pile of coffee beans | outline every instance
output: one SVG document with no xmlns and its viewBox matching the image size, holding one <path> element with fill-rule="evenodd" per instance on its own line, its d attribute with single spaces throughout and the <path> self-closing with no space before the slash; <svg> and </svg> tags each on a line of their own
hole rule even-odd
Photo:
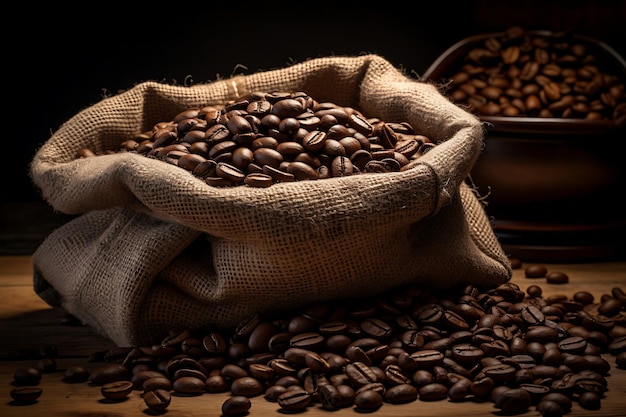
<svg viewBox="0 0 626 417">
<path fill-rule="evenodd" d="M 147 346 L 118 347 L 94 354 L 91 360 L 99 365 L 89 372 L 82 366 L 69 367 L 64 372 L 65 381 L 73 383 L 87 382 L 100 388 L 103 397 L 110 401 L 122 401 L 134 390 L 142 393 L 146 408 L 152 412 L 165 410 L 174 399 L 174 395 L 197 396 L 215 393 L 230 393 L 221 410 L 224 416 L 243 415 L 252 409 L 251 398 L 262 397 L 284 412 L 299 412 L 313 406 L 331 411 L 348 408 L 371 413 L 388 404 L 399 404 L 417 401 L 490 402 L 504 414 L 519 414 L 533 409 L 545 416 L 559 416 L 569 413 L 575 404 L 586 410 L 598 409 L 607 391 L 611 365 L 601 354 L 615 355 L 617 367 L 626 368 L 626 294 L 618 287 L 596 301 L 591 293 L 580 291 L 571 297 L 557 296 L 543 297 L 541 287 L 532 284 L 526 291 L 510 282 L 482 290 L 473 285 L 440 292 L 419 287 L 401 288 L 373 297 L 317 303 L 293 310 L 264 315 L 258 314 L 233 329 L 179 329 L 164 336 L 162 342 Z M 55 371 L 54 360 L 49 354 L 34 367 L 15 370 L 12 395 L 17 403 L 34 402 L 43 393 L 39 387 L 42 373 Z"/>
<path fill-rule="evenodd" d="M 223 108 L 211 106 L 186 110 L 178 114 L 170 121 L 159 122 L 151 129 L 121 143 L 119 149 L 103 153 L 132 152 L 169 162 L 190 172 L 214 186 L 246 185 L 256 187 L 268 187 L 275 183 L 348 176 L 363 173 L 382 173 L 409 169 L 411 161 L 421 156 L 435 145 L 429 138 L 416 132 L 408 122 L 386 122 L 376 118 L 367 118 L 359 110 L 329 102 L 319 102 L 305 92 L 256 92 L 227 103 Z M 87 148 L 78 150 L 77 158 L 96 156 L 95 152 Z"/>
<path fill-rule="evenodd" d="M 616 62 L 609 63 L 606 51 L 602 54 L 598 46 L 565 33 L 542 34 L 538 32 L 529 32 L 514 26 L 499 36 L 489 37 L 466 53 L 459 71 L 454 74 L 447 93 L 453 102 L 464 105 L 479 115 L 494 116 L 514 116 L 612 120 L 621 125 L 626 125 L 626 94 L 624 85 L 626 74 L 626 68 L 618 68 Z"/>
</svg>

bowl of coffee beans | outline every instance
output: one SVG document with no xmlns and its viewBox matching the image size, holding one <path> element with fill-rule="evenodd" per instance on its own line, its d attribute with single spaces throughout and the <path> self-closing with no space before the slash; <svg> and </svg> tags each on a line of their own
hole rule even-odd
<svg viewBox="0 0 626 417">
<path fill-rule="evenodd" d="M 494 228 L 505 249 L 515 256 L 531 259 L 562 261 L 610 258 L 626 253 L 618 238 L 626 229 L 626 211 L 616 200 L 616 191 L 622 189 L 626 176 L 626 166 L 623 162 L 624 140 L 626 136 L 626 60 L 605 43 L 582 35 L 544 31 L 527 31 L 520 27 L 513 27 L 503 32 L 475 35 L 457 42 L 436 59 L 423 75 L 425 81 L 436 83 L 451 101 L 473 113 L 483 121 L 486 130 L 485 145 L 469 179 L 487 203 L 486 210 L 493 219 Z"/>
</svg>

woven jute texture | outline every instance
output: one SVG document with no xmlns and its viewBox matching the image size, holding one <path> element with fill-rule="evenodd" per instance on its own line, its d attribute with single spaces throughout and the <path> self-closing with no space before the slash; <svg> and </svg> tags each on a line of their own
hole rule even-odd
<svg viewBox="0 0 626 417">
<path fill-rule="evenodd" d="M 251 316 L 337 298 L 370 296 L 402 285 L 420 285 L 443 288 L 469 283 L 484 287 L 507 282 L 511 276 L 510 265 L 492 229 L 480 200 L 465 182 L 483 147 L 484 133 L 482 122 L 444 97 L 435 86 L 410 77 L 378 55 L 316 58 L 282 68 L 191 86 L 178 86 L 146 81 L 83 110 L 64 123 L 39 149 L 30 166 L 32 179 L 50 206 L 75 218 L 51 233 L 34 253 L 34 289 L 48 304 L 63 308 L 121 346 L 156 342 L 172 328 L 213 326 L 230 327 Z M 406 122 L 438 144 L 408 170 L 379 174 L 360 174 L 346 177 L 275 184 L 264 189 L 246 186 L 213 187 L 181 168 L 131 152 L 76 159 L 77 150 L 86 147 L 97 152 L 117 148 L 122 141 L 188 108 L 222 104 L 253 91 L 303 91 L 319 101 L 329 101 L 358 109 L 367 116 L 389 121 Z"/>
</svg>

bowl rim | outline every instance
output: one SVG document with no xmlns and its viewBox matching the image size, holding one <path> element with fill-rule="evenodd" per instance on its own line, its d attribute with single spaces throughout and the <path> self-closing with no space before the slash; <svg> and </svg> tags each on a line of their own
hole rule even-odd
<svg viewBox="0 0 626 417">
<path fill-rule="evenodd" d="M 521 133 L 552 134 L 591 134 L 604 133 L 611 134 L 618 132 L 626 131 L 626 124 L 620 126 L 612 120 L 592 120 L 573 118 L 563 118 L 557 117 L 547 118 L 523 116 L 492 116 L 476 114 L 485 124 L 490 131 L 499 132 L 508 132 L 513 131 Z M 458 41 L 449 47 L 437 57 L 421 76 L 421 80 L 425 82 L 438 83 L 444 82 L 441 74 L 449 67 L 457 62 L 458 56 L 475 44 L 486 39 L 505 36 L 507 32 L 488 32 L 469 36 Z M 613 60 L 623 72 L 626 81 L 626 60 L 610 46 L 604 42 L 590 36 L 568 32 L 558 32 L 547 30 L 529 30 L 524 32 L 525 35 L 552 36 L 567 36 L 590 44 L 604 51 L 607 59 Z"/>
</svg>

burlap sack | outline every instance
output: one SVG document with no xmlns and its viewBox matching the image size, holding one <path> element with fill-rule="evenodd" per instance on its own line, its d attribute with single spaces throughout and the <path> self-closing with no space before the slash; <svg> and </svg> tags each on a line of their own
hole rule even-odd
<svg viewBox="0 0 626 417">
<path fill-rule="evenodd" d="M 448 288 L 468 282 L 485 287 L 505 282 L 511 277 L 510 265 L 493 232 L 479 200 L 464 182 L 482 149 L 485 130 L 478 119 L 449 102 L 434 86 L 409 77 L 377 55 L 312 59 L 289 67 L 187 87 L 146 82 L 85 109 L 66 122 L 38 151 L 31 165 L 32 178 L 44 197 L 58 211 L 79 216 L 50 234 L 33 256 L 35 290 L 49 305 L 62 307 L 119 345 L 155 342 L 174 327 L 233 326 L 252 315 L 335 298 L 369 296 L 401 285 L 412 284 Z M 123 153 L 76 160 L 76 150 L 85 147 L 98 151 L 116 148 L 123 140 L 192 106 L 219 105 L 250 91 L 304 91 L 319 101 L 329 101 L 359 109 L 367 116 L 389 121 L 407 121 L 419 132 L 439 143 L 410 170 L 383 174 L 363 174 L 332 179 L 275 184 L 270 187 L 212 187 L 181 168 L 137 154 Z"/>
</svg>

